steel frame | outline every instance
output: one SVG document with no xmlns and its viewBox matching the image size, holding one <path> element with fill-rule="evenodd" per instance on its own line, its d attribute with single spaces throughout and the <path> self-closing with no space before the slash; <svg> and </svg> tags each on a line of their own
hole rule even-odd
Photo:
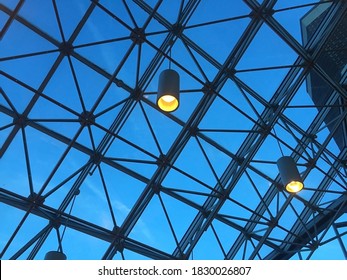
<svg viewBox="0 0 347 280">
<path fill-rule="evenodd" d="M 222 64 L 210 54 L 186 35 L 185 31 L 189 26 L 189 21 L 201 4 L 199 0 L 182 1 L 177 20 L 173 25 L 159 10 L 165 0 L 160 0 L 153 6 L 141 0 L 133 0 L 135 6 L 147 15 L 145 23 L 140 28 L 132 17 L 133 27 L 124 22 L 101 1 L 91 0 L 89 7 L 69 38 L 65 37 L 56 0 L 52 1 L 61 37 L 58 41 L 19 14 L 26 1 L 21 0 L 13 11 L 4 4 L 0 4 L 0 10 L 9 17 L 2 30 L 0 38 L 4 38 L 14 22 L 18 22 L 53 45 L 55 49 L 40 53 L 31 53 L 7 57 L 0 57 L 0 63 L 50 53 L 58 54 L 48 73 L 37 88 L 0 69 L 1 76 L 32 93 L 33 97 L 23 112 L 17 111 L 5 89 L 1 88 L 1 95 L 7 103 L 0 103 L 0 115 L 7 116 L 13 120 L 11 124 L 1 127 L 0 131 L 12 127 L 0 147 L 1 161 L 10 152 L 9 148 L 18 136 L 22 136 L 27 169 L 29 191 L 27 197 L 0 187 L 0 203 L 23 211 L 24 215 L 0 252 L 0 258 L 20 259 L 28 251 L 27 259 L 35 259 L 53 231 L 59 232 L 63 226 L 105 241 L 109 244 L 101 259 L 114 259 L 118 253 L 125 260 L 127 250 L 149 259 L 190 259 L 207 230 L 212 230 L 225 259 L 289 259 L 309 250 L 307 258 L 311 258 L 319 247 L 327 243 L 324 238 L 328 230 L 334 230 L 336 237 L 329 240 L 338 240 L 345 259 L 347 254 L 342 234 L 336 229 L 343 227 L 347 209 L 346 194 L 347 190 L 345 177 L 347 147 L 337 155 L 330 151 L 329 145 L 333 140 L 333 130 L 322 142 L 312 137 L 324 129 L 324 119 L 338 99 L 346 100 L 346 72 L 340 81 L 336 81 L 315 61 L 323 50 L 331 32 L 342 18 L 347 16 L 347 3 L 343 1 L 331 1 L 331 6 L 311 41 L 304 47 L 275 19 L 277 0 L 256 1 L 250 0 L 243 1 L 251 12 L 241 18 L 249 18 L 247 27 Z M 159 151 L 157 156 L 123 137 L 120 133 L 137 105 L 146 114 L 145 105 L 157 111 L 156 105 L 145 95 L 151 95 L 149 86 L 163 64 L 167 59 L 201 87 L 193 90 L 203 93 L 201 99 L 186 120 L 175 115 L 158 112 L 177 125 L 181 129 L 167 153 L 163 153 L 148 116 L 145 123 L 150 129 Z M 122 223 L 117 224 L 107 185 L 103 185 L 107 206 L 112 214 L 113 229 L 109 229 L 82 219 L 68 212 L 90 174 L 97 172 L 104 182 L 102 164 L 137 180 L 145 185 L 140 195 Z M 289 68 L 287 73 L 269 101 L 238 76 L 237 66 L 264 24 L 269 27 L 298 56 L 293 64 L 279 67 Z M 129 30 L 129 48 L 113 73 L 109 73 L 101 67 L 80 54 L 74 43 L 96 8 Z M 259 151 L 268 138 L 272 138 L 290 151 L 292 156 L 299 164 L 304 162 L 305 169 L 302 175 L 305 180 L 315 169 L 324 174 L 324 178 L 313 191 L 313 195 L 309 199 L 296 195 L 286 195 L 280 188 L 280 177 L 272 178 L 254 165 Z M 71 59 L 75 59 L 108 81 L 90 110 L 83 106 L 83 112 L 77 112 L 45 94 L 45 90 L 65 57 L 73 73 L 76 73 Z M 222 100 L 248 118 L 253 125 L 239 148 L 233 153 L 210 137 L 200 126 L 216 99 Z M 318 112 L 308 128 L 304 129 L 287 117 L 286 113 L 310 71 L 315 71 L 332 89 L 332 93 L 324 108 Z M 33 184 L 26 132 L 29 127 L 65 145 L 65 150 L 44 183 L 38 188 Z M 150 246 L 129 236 L 154 198 L 159 199 L 176 246 L 172 252 Z M 242 177 L 248 176 L 252 185 L 250 170 L 271 184 L 255 208 L 242 226 L 223 210 L 226 202 L 236 204 L 232 193 L 240 187 Z M 42 124 L 42 120 L 34 120 L 30 114 L 40 99 L 44 99 L 76 116 L 74 122 L 81 124 L 74 137 L 70 138 Z M 216 185 L 210 186 L 175 165 L 192 138 L 197 142 L 216 179 Z M 149 156 L 156 167 L 152 175 L 147 177 L 107 155 L 115 140 L 121 141 Z M 164 181 L 173 169 L 209 189 L 208 193 L 202 192 L 197 194 L 207 196 L 203 204 L 199 204 L 183 195 L 186 190 L 166 187 Z M 109 128 L 98 121 L 97 108 L 112 85 L 129 94 L 127 98 L 115 105 L 121 109 Z M 197 214 L 180 239 L 177 234 L 163 199 L 163 194 L 195 210 Z M 144 72 L 140 74 L 140 58 L 136 66 L 136 85 L 129 85 L 118 77 L 134 49 L 139 49 L 139 57 L 143 45 L 148 45 L 156 52 Z M 233 103 L 221 93 L 226 84 L 230 81 L 261 104 L 265 110 L 258 113 L 256 119 Z M 87 155 L 87 162 L 52 190 L 48 190 L 48 185 L 72 149 Z M 9 257 L 6 252 L 13 246 L 13 241 L 30 215 L 35 215 L 47 220 L 47 224 Z M 169 53 L 179 41 L 189 50 L 197 67 L 202 72 L 203 80 Z M 221 175 L 217 175 L 213 165 L 204 150 L 201 140 L 228 157 L 230 161 Z M 70 180 L 75 181 L 57 208 L 45 205 L 45 200 Z M 146 30 L 152 21 L 158 22 L 165 30 L 166 37 L 159 47 L 152 42 Z M 237 236 L 231 246 L 224 244 L 215 228 L 217 222 L 238 232 Z M 281 224 L 283 215 L 297 203 L 303 205 L 302 210 L 294 216 L 292 226 L 287 229 Z M 217 74 L 209 81 L 193 52 L 217 69 Z M 320 206 L 320 202 L 331 189 L 332 184 L 337 190 L 335 199 L 327 206 Z M 91 148 L 79 142 L 80 134 L 87 130 L 93 143 Z M 275 128 L 283 130 L 295 139 L 296 145 L 287 144 L 285 137 L 276 133 Z M 347 118 L 347 110 L 342 110 L 335 123 L 335 131 Z M 272 237 L 273 231 L 279 229 L 286 231 L 286 236 L 281 242 Z M 99 144 L 94 144 L 93 127 L 103 132 L 103 137 Z M 275 214 L 268 210 L 272 204 L 281 198 Z M 326 171 L 317 162 L 329 160 L 329 167 Z M 257 228 L 260 224 L 264 225 L 262 234 L 257 233 Z M 78 90 L 79 79 L 74 75 L 74 82 Z M 246 202 L 239 202 L 243 208 L 247 208 Z M 121 2 L 130 10 L 125 0 Z M 311 6 L 320 4 L 312 1 Z M 144 160 L 133 161 L 141 164 Z"/>
</svg>

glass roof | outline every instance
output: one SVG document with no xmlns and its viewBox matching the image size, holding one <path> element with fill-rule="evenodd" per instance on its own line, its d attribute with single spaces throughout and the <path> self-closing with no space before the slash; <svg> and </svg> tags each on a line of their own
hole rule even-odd
<svg viewBox="0 0 347 280">
<path fill-rule="evenodd" d="M 347 5 L 346 1 L 278 0 L 184 0 L 178 1 L 158 0 L 82 0 L 65 1 L 59 0 L 0 0 L 0 224 L 0 258 L 5 259 L 42 259 L 49 250 L 61 250 L 72 259 L 347 259 L 346 132 L 346 31 Z M 178 71 L 180 78 L 180 106 L 172 113 L 162 112 L 156 104 L 159 73 L 168 68 Z M 283 155 L 293 157 L 304 183 L 304 190 L 297 194 L 285 193 L 276 163 Z"/>
</svg>

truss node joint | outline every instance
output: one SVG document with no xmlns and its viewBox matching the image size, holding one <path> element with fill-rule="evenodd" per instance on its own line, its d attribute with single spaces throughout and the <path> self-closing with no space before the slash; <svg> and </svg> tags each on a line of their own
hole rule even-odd
<svg viewBox="0 0 347 280">
<path fill-rule="evenodd" d="M 278 226 L 278 220 L 273 217 L 267 222 L 267 223 L 270 228 L 276 228 L 274 227 Z"/>
<path fill-rule="evenodd" d="M 244 157 L 236 157 L 235 159 L 238 165 L 241 166 L 243 163 L 245 159 Z"/>
<path fill-rule="evenodd" d="M 180 254 L 180 255 L 178 259 L 181 260 L 188 260 L 189 259 L 189 255 L 187 253 L 184 253 Z"/>
<path fill-rule="evenodd" d="M 215 91 L 215 87 L 211 84 L 213 83 L 207 82 L 206 82 L 202 89 L 202 92 L 205 94 L 213 94 Z"/>
<path fill-rule="evenodd" d="M 262 125 L 261 130 L 260 128 L 261 133 L 265 135 L 269 135 L 271 131 L 271 126 L 269 125 Z"/>
<path fill-rule="evenodd" d="M 61 53 L 65 56 L 71 55 L 73 51 L 73 45 L 71 43 L 67 42 L 63 42 L 59 45 L 59 49 Z"/>
<path fill-rule="evenodd" d="M 207 219 L 211 213 L 213 206 L 211 208 L 205 209 L 207 208 L 202 208 L 200 211 L 202 215 L 205 219 Z M 205 230 L 206 232 L 208 228 L 205 228 Z"/>
<path fill-rule="evenodd" d="M 222 200 L 226 200 L 228 197 L 228 193 L 221 185 L 221 187 L 217 194 L 218 198 Z"/>
<path fill-rule="evenodd" d="M 35 193 L 31 193 L 28 197 L 28 198 L 32 204 L 36 206 L 40 206 L 43 205 L 44 201 L 45 201 L 43 196 L 41 196 Z"/>
<path fill-rule="evenodd" d="M 316 159 L 310 158 L 307 163 L 306 166 L 309 168 L 314 168 L 316 165 Z"/>
<path fill-rule="evenodd" d="M 134 100 L 136 101 L 140 101 L 140 100 L 143 95 L 143 91 L 139 88 L 135 88 L 131 95 Z"/>
<path fill-rule="evenodd" d="M 189 128 L 189 132 L 191 136 L 197 136 L 199 129 L 195 126 Z"/>
<path fill-rule="evenodd" d="M 275 103 L 273 103 L 269 105 L 269 107 L 271 110 L 272 114 L 276 114 L 275 113 L 278 109 L 279 108 L 279 104 Z"/>
<path fill-rule="evenodd" d="M 251 234 L 245 231 L 242 232 L 246 240 L 251 240 Z"/>
<path fill-rule="evenodd" d="M 311 251 L 316 251 L 317 250 L 319 246 L 319 242 L 317 241 L 312 241 L 310 245 L 309 243 L 309 246 L 308 246 Z"/>
<path fill-rule="evenodd" d="M 272 16 L 275 12 L 275 10 L 270 8 L 267 8 L 263 10 L 263 14 L 267 16 Z"/>
<path fill-rule="evenodd" d="M 25 127 L 28 123 L 28 119 L 27 117 L 23 115 L 21 115 L 17 116 L 15 119 L 14 117 L 13 123 L 18 126 L 21 127 Z"/>
<path fill-rule="evenodd" d="M 100 152 L 96 152 L 92 155 L 91 155 L 90 159 L 92 163 L 93 162 L 95 165 L 99 165 L 103 157 L 101 153 Z"/>
<path fill-rule="evenodd" d="M 304 67 L 308 70 L 312 69 L 313 68 L 315 63 L 313 59 L 310 57 L 307 59 L 306 60 L 304 64 Z M 309 50 L 307 52 L 310 56 L 311 51 Z"/>
<path fill-rule="evenodd" d="M 125 247 L 124 244 L 124 240 L 122 239 L 118 239 L 120 238 L 116 237 L 116 241 L 114 245 L 114 248 L 119 252 L 123 252 Z"/>
<path fill-rule="evenodd" d="M 237 72 L 236 69 L 231 68 L 233 69 L 227 68 L 225 71 L 225 72 L 228 76 L 229 77 L 234 77 Z"/>
<path fill-rule="evenodd" d="M 273 184 L 276 188 L 278 191 L 278 192 L 282 192 L 284 188 L 284 187 L 281 183 L 275 182 Z"/>
<path fill-rule="evenodd" d="M 82 126 L 88 126 L 93 124 L 94 122 L 95 124 L 95 117 L 92 113 L 88 111 L 85 111 L 81 113 L 79 117 L 79 121 Z"/>
<path fill-rule="evenodd" d="M 183 32 L 184 28 L 183 30 L 183 26 L 177 23 L 173 25 L 172 26 L 171 32 L 175 35 L 175 36 L 180 37 Z"/>
<path fill-rule="evenodd" d="M 157 158 L 157 165 L 161 167 L 167 166 L 165 165 L 168 163 L 168 159 L 167 159 L 166 155 L 162 154 Z"/>
<path fill-rule="evenodd" d="M 130 36 L 132 41 L 136 44 L 140 45 L 141 44 L 146 41 L 146 36 L 144 30 L 140 28 L 136 28 L 134 29 L 133 29 Z"/>
<path fill-rule="evenodd" d="M 50 220 L 50 224 L 53 228 L 58 229 L 59 229 L 59 228 L 61 225 L 61 220 L 60 222 L 59 218 L 56 217 L 56 218 Z"/>
<path fill-rule="evenodd" d="M 80 189 L 76 189 L 74 192 L 74 196 L 78 196 L 80 193 Z"/>
<path fill-rule="evenodd" d="M 260 18 L 266 18 L 272 16 L 275 12 L 275 10 L 270 8 L 258 8 L 256 9 L 252 9 L 254 10 L 250 13 L 250 17 L 253 18 L 259 19 Z"/>
<path fill-rule="evenodd" d="M 157 194 L 161 193 L 160 192 L 160 185 L 158 184 L 153 184 L 152 187 L 153 191 Z"/>
<path fill-rule="evenodd" d="M 112 231 L 112 233 L 116 234 L 117 235 L 120 233 L 121 229 L 119 226 L 115 225 Z"/>
<path fill-rule="evenodd" d="M 124 86 L 124 82 L 122 80 L 118 79 L 114 79 L 114 81 L 116 85 L 117 86 L 122 88 Z"/>
</svg>

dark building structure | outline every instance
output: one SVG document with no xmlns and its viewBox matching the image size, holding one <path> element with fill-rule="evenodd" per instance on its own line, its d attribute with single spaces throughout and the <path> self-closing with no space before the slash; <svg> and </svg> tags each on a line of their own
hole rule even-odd
<svg viewBox="0 0 347 280">
<path fill-rule="evenodd" d="M 328 39 L 321 52 L 318 56 L 315 62 L 331 78 L 338 83 L 342 83 L 346 88 L 347 54 L 347 16 L 345 15 L 339 22 L 339 23 L 329 35 Z M 329 10 L 329 3 L 324 4 L 319 4 L 312 9 L 301 19 L 302 37 L 304 46 L 306 46 L 314 36 L 319 36 L 316 32 L 318 27 L 328 12 Z M 321 110 L 330 96 L 333 90 L 334 90 L 324 78 L 314 70 L 312 70 L 307 77 L 307 90 L 316 106 Z M 347 140 L 346 120 L 335 129 L 336 120 L 343 110 L 346 110 L 346 100 L 342 97 L 337 99 L 333 106 L 326 115 L 325 122 L 331 132 L 335 131 L 334 134 L 334 139 L 341 151 L 346 146 Z M 314 51 L 315 46 L 309 47 Z"/>
</svg>

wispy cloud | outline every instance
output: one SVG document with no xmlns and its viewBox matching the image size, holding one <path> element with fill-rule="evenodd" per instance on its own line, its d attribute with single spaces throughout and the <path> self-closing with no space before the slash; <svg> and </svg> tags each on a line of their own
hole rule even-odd
<svg viewBox="0 0 347 280">
<path fill-rule="evenodd" d="M 133 236 L 142 236 L 141 240 L 142 242 L 146 241 L 152 244 L 156 241 L 146 223 L 140 218 L 137 222 L 136 226 L 133 231 Z M 118 199 L 112 198 L 111 202 L 113 209 L 116 213 L 116 217 L 123 221 L 127 216 L 130 212 L 131 208 L 125 204 L 125 203 Z M 87 179 L 85 182 L 89 190 L 106 204 L 107 202 L 103 189 L 95 185 L 94 183 Z M 101 226 L 108 228 L 113 226 L 110 216 L 109 212 L 105 211 L 102 211 L 98 213 L 101 219 Z"/>
</svg>

